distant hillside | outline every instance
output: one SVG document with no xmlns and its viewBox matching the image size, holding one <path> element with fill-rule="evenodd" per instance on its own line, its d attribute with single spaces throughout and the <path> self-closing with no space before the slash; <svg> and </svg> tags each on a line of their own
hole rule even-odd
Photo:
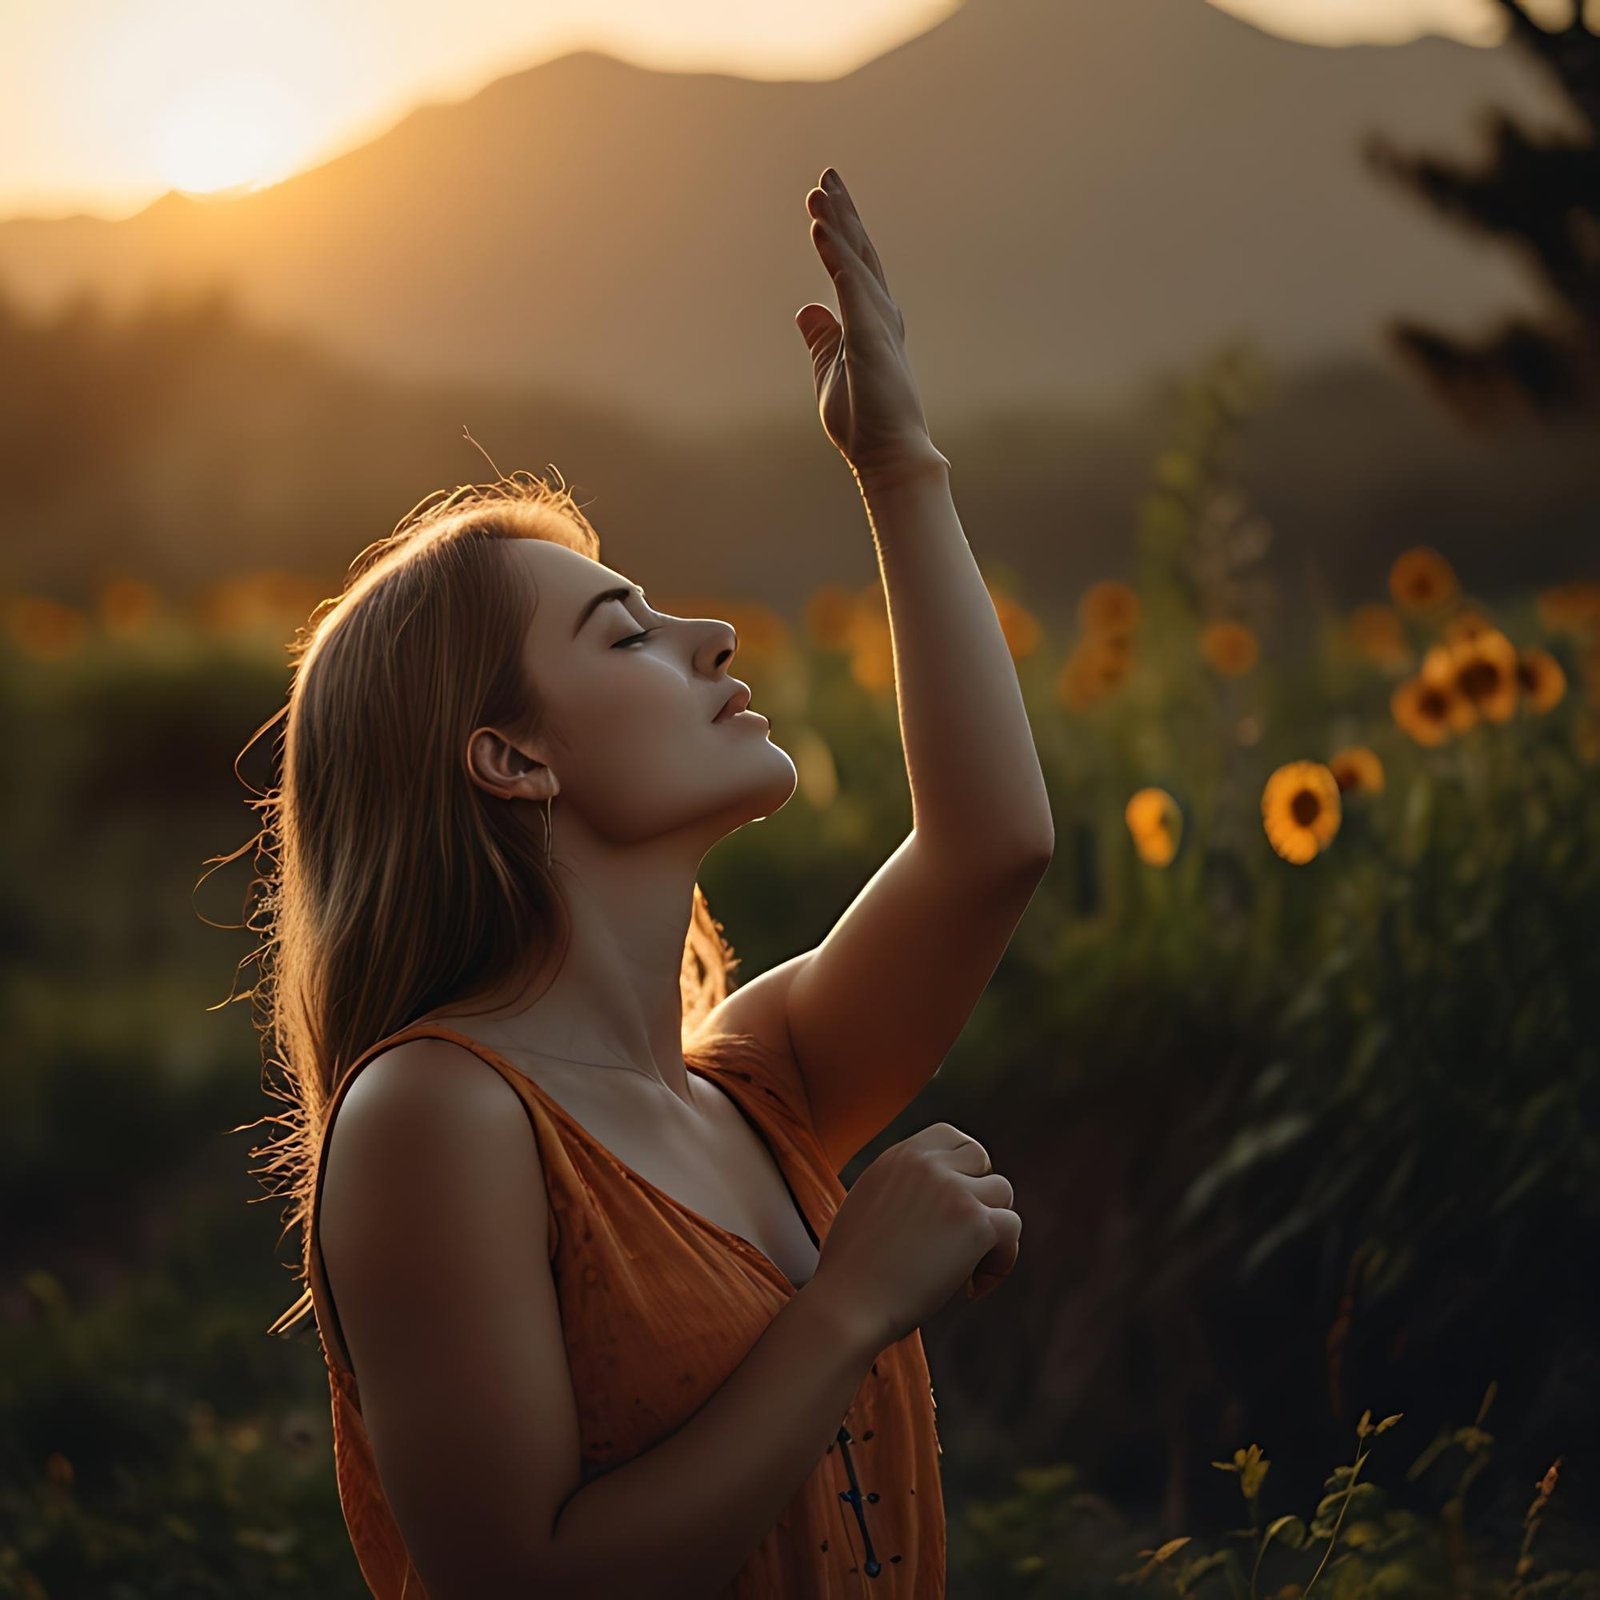
<svg viewBox="0 0 1600 1600">
<path fill-rule="evenodd" d="M 397 385 L 329 358 L 305 340 L 268 337 L 238 320 L 225 303 L 155 311 L 123 324 L 85 308 L 50 326 L 17 317 L 0 302 L 0 592 L 17 587 L 82 604 L 108 576 L 132 572 L 179 598 L 236 571 L 288 566 L 336 591 L 352 558 L 431 492 L 494 475 L 464 427 L 503 470 L 560 471 L 602 536 L 604 559 L 643 582 L 660 604 L 681 596 L 763 599 L 796 621 L 811 589 L 828 580 L 867 585 L 878 577 L 870 532 L 853 480 L 806 404 L 694 438 L 665 432 L 617 408 L 482 384 Z M 1279 395 L 1236 439 L 1241 478 L 1274 531 L 1266 565 L 1282 579 L 1286 610 L 1302 612 L 1309 585 L 1339 603 L 1380 596 L 1392 558 L 1412 543 L 1432 543 L 1452 557 L 1468 590 L 1484 599 L 1579 573 L 1600 579 L 1593 513 L 1600 502 L 1600 458 L 1582 427 L 1472 441 L 1391 371 L 1353 364 L 1278 375 Z M 1160 395 L 1122 409 L 1027 403 L 939 429 L 964 526 L 983 568 L 1026 584 L 1028 603 L 1050 621 L 1069 621 L 1083 588 L 1100 577 L 1133 575 L 1136 513 L 1171 434 L 1171 409 Z"/>
<path fill-rule="evenodd" d="M 1470 145 L 1473 112 L 1489 100 L 1555 115 L 1545 84 L 1518 54 L 1428 37 L 1403 46 L 1331 49 L 1283 40 L 1196 0 L 972 0 L 927 32 L 834 82 L 762 82 L 723 74 L 656 72 L 583 50 L 504 77 L 463 102 L 423 106 L 373 142 L 259 194 L 207 204 L 170 194 L 127 221 L 14 219 L 0 224 L 0 283 L 35 307 L 92 284 L 120 303 L 156 287 L 226 280 L 252 318 L 310 334 L 330 349 L 387 374 L 511 385 L 627 407 L 669 428 L 806 410 L 811 388 L 793 310 L 832 291 L 807 239 L 803 195 L 825 164 L 837 164 L 857 194 L 908 320 L 912 354 L 935 429 L 997 402 L 1122 400 L 1155 373 L 1190 366 L 1223 332 L 1251 332 L 1277 360 L 1376 354 L 1380 319 L 1411 311 L 1448 326 L 1533 301 L 1509 261 L 1457 234 L 1364 172 L 1355 143 L 1370 127 L 1450 150 Z"/>
</svg>

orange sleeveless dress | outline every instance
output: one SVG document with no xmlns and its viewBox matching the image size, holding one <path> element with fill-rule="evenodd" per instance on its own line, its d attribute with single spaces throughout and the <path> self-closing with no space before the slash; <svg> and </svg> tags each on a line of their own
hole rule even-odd
<svg viewBox="0 0 1600 1600">
<path fill-rule="evenodd" d="M 401 1029 L 364 1051 L 345 1075 L 329 1108 L 317 1160 L 309 1287 L 330 1385 L 336 1477 L 341 1506 L 362 1574 L 377 1600 L 428 1600 L 384 1497 L 315 1234 L 329 1132 L 345 1091 L 365 1062 L 405 1039 L 423 1035 L 450 1038 L 497 1070 L 522 1099 L 538 1143 L 550 1204 L 548 1247 L 579 1418 L 583 1483 L 639 1454 L 678 1429 L 733 1372 L 780 1308 L 799 1290 L 762 1251 L 666 1194 L 613 1156 L 529 1077 L 484 1045 L 443 1024 L 426 1020 Z M 946 1537 L 934 1395 L 918 1329 L 881 1351 L 841 1420 L 845 1436 L 831 1444 L 718 1600 L 831 1600 L 860 1595 L 939 1600 L 946 1587 Z M 739 1067 L 689 1068 L 725 1091 L 767 1145 L 813 1238 L 822 1241 L 846 1192 L 805 1115 L 777 1076 L 753 1058 Z"/>
</svg>

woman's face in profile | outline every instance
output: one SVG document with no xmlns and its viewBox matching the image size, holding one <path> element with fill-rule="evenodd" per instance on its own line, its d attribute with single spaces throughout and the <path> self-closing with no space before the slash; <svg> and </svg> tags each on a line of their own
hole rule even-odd
<svg viewBox="0 0 1600 1600">
<path fill-rule="evenodd" d="M 533 753 L 552 767 L 560 791 L 556 809 L 577 810 L 596 834 L 614 843 L 638 842 L 683 829 L 705 837 L 704 848 L 740 825 L 779 810 L 796 789 L 797 773 L 789 754 L 769 740 L 767 724 L 759 714 L 713 720 L 738 685 L 735 630 L 723 620 L 681 618 L 653 610 L 626 577 L 572 549 L 540 539 L 511 541 L 509 549 L 528 568 L 538 600 L 526 635 L 526 666 L 549 710 L 542 749 Z M 628 592 L 593 604 L 598 595 L 615 588 Z"/>
</svg>

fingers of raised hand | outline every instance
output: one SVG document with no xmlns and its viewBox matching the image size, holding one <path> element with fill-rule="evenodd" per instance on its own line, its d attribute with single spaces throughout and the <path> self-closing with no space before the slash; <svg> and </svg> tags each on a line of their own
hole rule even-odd
<svg viewBox="0 0 1600 1600">
<path fill-rule="evenodd" d="M 837 225 L 849 244 L 854 248 L 888 293 L 888 287 L 881 263 L 852 197 L 837 172 L 830 168 L 825 172 L 819 186 L 811 192 L 820 197 L 822 208 L 820 214 L 827 220 L 837 219 Z"/>
<path fill-rule="evenodd" d="M 836 177 L 837 186 L 832 193 L 824 186 L 813 187 L 806 196 L 807 210 L 824 228 L 822 247 L 826 258 L 832 245 L 830 268 L 847 279 L 859 277 L 868 299 L 887 323 L 899 333 L 905 332 L 903 316 L 888 289 L 881 262 L 850 197 Z M 858 264 L 866 269 L 863 274 L 850 271 Z M 844 310 L 844 294 L 841 290 L 841 305 Z"/>
</svg>

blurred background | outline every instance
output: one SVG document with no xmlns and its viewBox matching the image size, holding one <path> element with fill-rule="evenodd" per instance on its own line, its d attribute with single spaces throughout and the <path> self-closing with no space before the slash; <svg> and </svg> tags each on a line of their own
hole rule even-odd
<svg viewBox="0 0 1600 1600">
<path fill-rule="evenodd" d="M 927 1092 L 842 1174 L 935 1119 L 971 1128 L 1015 1185 L 1027 1246 L 1002 1290 L 923 1328 L 938 1405 L 953 1595 L 1600 1595 L 1600 1342 L 1594 1282 L 1600 1214 L 1600 5 L 1506 0 L 723 0 L 277 6 L 21 0 L 0 23 L 0 733 L 0 1593 L 30 1597 L 361 1594 L 334 1487 L 326 1376 L 310 1322 L 270 1339 L 298 1257 L 259 1169 L 273 1111 L 247 1006 L 253 793 L 273 783 L 270 740 L 250 741 L 284 701 L 287 639 L 361 551 L 434 490 L 518 469 L 565 477 L 621 569 L 662 609 L 734 622 L 745 676 L 801 774 L 795 799 L 712 854 L 701 882 L 748 976 L 818 941 L 911 824 L 882 591 L 857 487 L 820 428 L 795 309 L 833 292 L 808 240 L 804 193 L 836 164 L 880 250 L 958 508 L 1014 657 L 1052 794 L 1056 858 L 970 1024 Z"/>
</svg>

